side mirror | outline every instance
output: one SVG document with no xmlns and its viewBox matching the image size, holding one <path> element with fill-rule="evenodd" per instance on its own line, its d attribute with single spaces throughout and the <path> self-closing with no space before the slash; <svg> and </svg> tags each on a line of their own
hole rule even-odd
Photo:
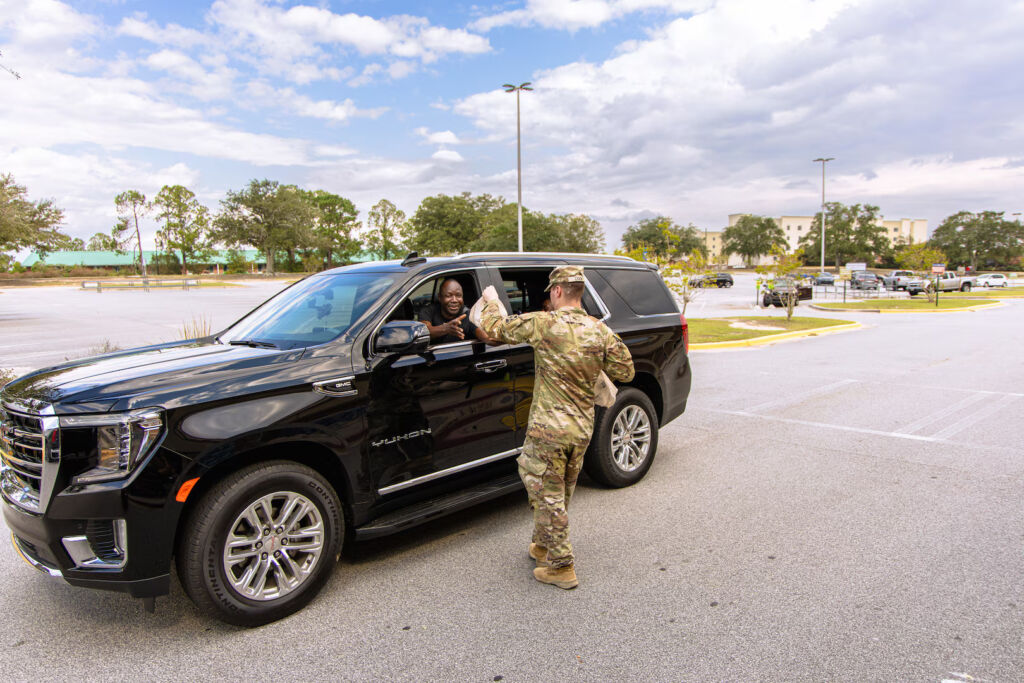
<svg viewBox="0 0 1024 683">
<path fill-rule="evenodd" d="M 420 354 L 428 348 L 430 340 L 430 332 L 423 322 L 402 320 L 389 322 L 383 325 L 376 337 L 373 348 L 375 353 Z"/>
</svg>

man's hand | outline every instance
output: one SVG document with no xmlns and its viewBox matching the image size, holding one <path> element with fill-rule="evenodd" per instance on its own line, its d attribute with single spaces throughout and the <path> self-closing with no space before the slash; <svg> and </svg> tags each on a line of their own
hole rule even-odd
<svg viewBox="0 0 1024 683">
<path fill-rule="evenodd" d="M 466 314 L 462 315 L 445 323 L 444 323 L 436 328 L 437 329 L 444 330 L 442 336 L 452 335 L 461 340 L 465 337 L 463 329 L 461 326 L 461 321 L 466 318 Z"/>
<path fill-rule="evenodd" d="M 496 291 L 493 285 L 489 285 L 483 290 L 482 294 L 482 298 L 487 302 L 494 301 L 498 301 L 498 296 Z"/>
</svg>

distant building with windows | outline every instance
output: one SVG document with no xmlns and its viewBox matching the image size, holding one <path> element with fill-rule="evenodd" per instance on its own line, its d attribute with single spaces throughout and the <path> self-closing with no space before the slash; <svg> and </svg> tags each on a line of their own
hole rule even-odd
<svg viewBox="0 0 1024 683">
<path fill-rule="evenodd" d="M 928 238 L 928 224 L 926 219 L 916 219 L 903 218 L 896 220 L 883 219 L 878 223 L 885 231 L 885 235 L 893 246 L 900 244 L 925 242 Z M 786 235 L 788 251 L 794 251 L 799 248 L 800 239 L 811 231 L 815 216 L 784 215 L 773 219 Z M 731 253 L 726 260 L 722 255 L 723 243 L 722 237 L 723 231 L 705 232 L 705 242 L 711 262 L 721 263 L 733 267 L 744 266 L 742 257 Z M 728 227 L 735 226 L 741 217 L 750 214 L 737 213 L 728 215 Z M 751 265 L 762 265 L 771 259 L 762 256 L 759 261 Z M 826 246 L 828 237 L 826 232 Z"/>
</svg>

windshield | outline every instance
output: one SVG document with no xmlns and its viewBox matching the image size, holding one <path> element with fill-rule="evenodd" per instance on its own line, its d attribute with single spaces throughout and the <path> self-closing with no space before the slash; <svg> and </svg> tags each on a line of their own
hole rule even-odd
<svg viewBox="0 0 1024 683">
<path fill-rule="evenodd" d="M 328 275 L 315 275 L 299 282 L 285 290 L 239 321 L 218 338 L 221 343 L 273 347 L 286 349 L 316 345 L 330 341 L 346 333 L 380 297 L 390 289 L 401 275 L 382 273 L 343 273 Z"/>
</svg>

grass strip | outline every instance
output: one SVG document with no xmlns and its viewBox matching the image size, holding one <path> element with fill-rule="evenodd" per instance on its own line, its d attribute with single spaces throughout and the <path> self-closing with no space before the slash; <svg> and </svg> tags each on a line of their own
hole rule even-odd
<svg viewBox="0 0 1024 683">
<path fill-rule="evenodd" d="M 969 292 L 952 292 L 940 294 L 940 301 L 942 297 L 965 298 L 982 298 L 986 299 L 990 298 L 999 299 L 1024 298 L 1024 290 L 1018 289 L 974 289 Z"/>
<path fill-rule="evenodd" d="M 788 332 L 818 329 L 847 324 L 852 321 L 811 317 L 794 317 L 788 321 L 783 317 L 753 316 L 739 316 L 727 318 L 687 318 L 691 344 L 744 340 Z M 781 329 L 748 329 L 732 326 L 733 323 L 756 325 Z"/>
<path fill-rule="evenodd" d="M 844 310 L 907 310 L 920 311 L 940 309 L 964 309 L 978 304 L 977 300 L 950 298 L 943 294 L 939 296 L 938 307 L 935 302 L 928 302 L 925 298 L 915 299 L 880 299 L 842 302 L 814 303 L 817 308 Z"/>
</svg>

